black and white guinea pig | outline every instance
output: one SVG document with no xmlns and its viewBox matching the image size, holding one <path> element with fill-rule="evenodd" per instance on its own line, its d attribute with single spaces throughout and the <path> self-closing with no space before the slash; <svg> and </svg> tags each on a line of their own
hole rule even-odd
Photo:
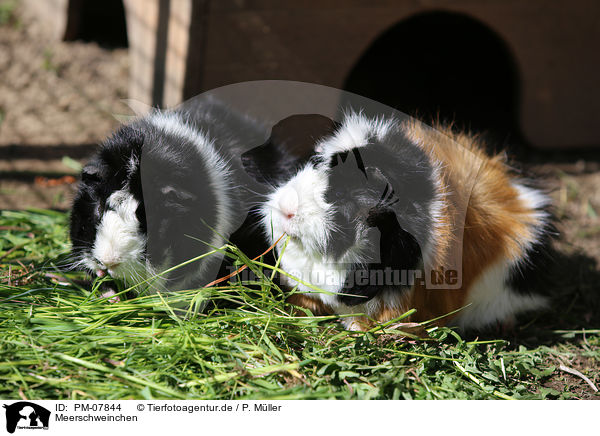
<svg viewBox="0 0 600 436">
<path fill-rule="evenodd" d="M 230 241 L 251 257 L 268 248 L 256 215 L 253 211 L 267 187 L 264 174 L 287 174 L 306 162 L 313 152 L 314 141 L 298 141 L 311 147 L 303 149 L 295 140 L 293 150 L 287 154 L 289 138 L 299 135 L 297 126 L 320 120 L 321 116 L 292 116 L 275 125 L 272 129 L 242 115 L 233 113 L 226 105 L 213 101 L 194 101 L 172 111 L 156 111 L 121 128 L 103 143 L 97 153 L 83 169 L 80 183 L 71 212 L 70 233 L 75 265 L 100 276 L 107 274 L 122 280 L 129 286 L 137 285 L 160 272 L 199 256 Z M 203 286 L 225 273 L 223 256 L 216 253 L 180 268 L 161 279 L 152 281 L 152 288 L 171 291 Z M 313 128 L 311 138 L 320 136 Z"/>
<path fill-rule="evenodd" d="M 481 140 L 465 134 L 457 134 L 440 126 L 433 130 L 414 120 L 401 121 L 393 118 L 370 118 L 358 113 L 346 114 L 336 132 L 316 145 L 318 154 L 292 177 L 272 191 L 262 208 L 263 228 L 269 240 L 275 241 L 283 234 L 290 235 L 286 246 L 282 240 L 276 248 L 283 270 L 299 281 L 282 274 L 283 282 L 299 291 L 290 297 L 290 302 L 318 313 L 347 315 L 341 320 L 348 329 L 367 329 L 377 322 L 392 320 L 414 307 L 413 321 L 425 321 L 460 309 L 453 318 L 443 318 L 438 324 L 449 322 L 462 327 L 478 329 L 495 323 L 510 323 L 516 314 L 544 307 L 548 301 L 539 292 L 539 276 L 549 260 L 545 255 L 553 229 L 549 212 L 550 198 L 512 174 L 502 156 L 486 156 Z"/>
</svg>

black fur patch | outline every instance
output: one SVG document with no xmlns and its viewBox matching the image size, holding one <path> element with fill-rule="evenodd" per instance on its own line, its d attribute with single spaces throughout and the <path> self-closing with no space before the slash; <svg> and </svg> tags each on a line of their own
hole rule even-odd
<svg viewBox="0 0 600 436">
<path fill-rule="evenodd" d="M 392 283 L 381 283 L 373 282 L 374 278 L 388 280 L 395 272 L 397 277 L 402 277 L 401 271 L 413 271 L 419 266 L 422 260 L 421 248 L 415 237 L 401 227 L 394 211 L 388 208 L 377 206 L 370 211 L 367 221 L 370 226 L 376 227 L 380 234 L 380 240 L 379 249 L 381 262 L 364 266 L 354 266 L 346 285 L 341 291 L 344 295 L 340 295 L 339 299 L 342 303 L 351 306 L 363 303 L 378 295 L 382 289 L 391 287 Z M 406 283 L 404 286 L 394 287 L 400 291 L 407 288 Z"/>
</svg>

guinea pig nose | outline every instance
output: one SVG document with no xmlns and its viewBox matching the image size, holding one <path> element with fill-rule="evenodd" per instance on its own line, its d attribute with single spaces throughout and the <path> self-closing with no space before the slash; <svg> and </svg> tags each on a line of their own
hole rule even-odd
<svg viewBox="0 0 600 436">
<path fill-rule="evenodd" d="M 296 214 L 296 209 L 294 209 L 287 207 L 281 207 L 280 210 L 284 217 L 289 220 L 290 219 L 294 218 L 294 217 Z"/>
<path fill-rule="evenodd" d="M 298 208 L 298 196 L 294 190 L 291 189 L 286 191 L 282 197 L 279 202 L 279 208 L 281 212 L 287 219 L 291 219 L 297 214 Z"/>
</svg>

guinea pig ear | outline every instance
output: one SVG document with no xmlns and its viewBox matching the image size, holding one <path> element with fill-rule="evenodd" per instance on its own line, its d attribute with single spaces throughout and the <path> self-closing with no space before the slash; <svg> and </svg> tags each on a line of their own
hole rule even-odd
<svg viewBox="0 0 600 436">
<path fill-rule="evenodd" d="M 168 198 L 175 199 L 180 202 L 185 202 L 194 201 L 196 197 L 192 192 L 174 184 L 169 184 L 159 188 L 162 195 Z"/>
<path fill-rule="evenodd" d="M 187 216 L 190 220 L 192 216 L 201 216 L 202 212 L 202 205 L 206 205 L 206 200 L 198 197 L 198 192 L 187 186 L 177 183 L 171 182 L 165 184 L 159 188 L 158 192 L 159 198 L 148 198 L 144 197 L 144 202 L 147 204 L 151 203 L 151 207 L 155 210 L 152 215 L 158 214 L 163 217 L 165 213 L 173 213 L 180 217 Z M 155 208 L 163 208 L 161 210 Z"/>
<path fill-rule="evenodd" d="M 341 164 L 346 164 L 345 171 L 353 171 L 357 169 L 368 179 L 367 169 L 362 158 L 360 150 L 357 148 L 355 148 L 350 151 L 345 151 L 336 153 L 331 156 L 329 164 L 329 168 L 332 169 Z"/>
<path fill-rule="evenodd" d="M 260 183 L 268 183 L 281 177 L 281 167 L 276 163 L 284 161 L 285 155 L 268 140 L 267 142 L 246 152 L 241 155 L 241 160 L 244 170 L 255 180 Z"/>
<path fill-rule="evenodd" d="M 96 162 L 91 162 L 83 167 L 81 175 L 82 181 L 87 182 L 97 182 L 102 180 L 103 169 L 101 165 Z"/>
<path fill-rule="evenodd" d="M 315 154 L 315 147 L 319 140 L 333 133 L 338 126 L 336 122 L 324 116 L 316 114 L 304 114 L 300 115 L 293 115 L 282 120 L 273 126 L 270 137 L 265 143 L 242 154 L 241 161 L 247 173 L 260 183 L 278 183 L 286 180 L 299 168 L 310 160 Z"/>
<path fill-rule="evenodd" d="M 345 152 L 340 152 L 336 153 L 331 156 L 329 164 L 329 168 L 331 169 L 345 162 L 347 158 L 349 153 L 348 151 L 343 151 Z"/>
</svg>

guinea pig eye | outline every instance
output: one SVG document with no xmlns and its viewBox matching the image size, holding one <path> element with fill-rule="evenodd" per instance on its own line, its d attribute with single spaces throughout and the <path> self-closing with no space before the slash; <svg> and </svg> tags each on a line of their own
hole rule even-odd
<svg viewBox="0 0 600 436">
<path fill-rule="evenodd" d="M 343 200 L 345 196 L 345 190 L 344 190 L 340 188 L 335 188 L 337 189 L 329 189 L 326 193 L 324 200 L 329 203 L 335 203 Z"/>
</svg>

